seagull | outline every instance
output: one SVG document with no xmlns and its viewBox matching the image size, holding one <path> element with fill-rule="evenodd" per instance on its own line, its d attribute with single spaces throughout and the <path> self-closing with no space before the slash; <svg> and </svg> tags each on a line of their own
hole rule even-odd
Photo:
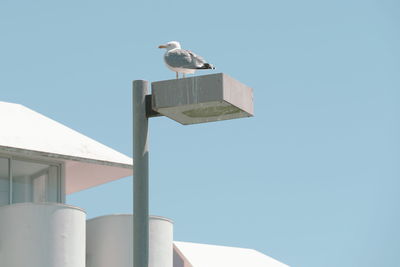
<svg viewBox="0 0 400 267">
<path fill-rule="evenodd" d="M 164 56 L 164 60 L 168 68 L 176 73 L 176 79 L 180 78 L 179 77 L 178 73 L 182 73 L 184 79 L 186 74 L 193 74 L 196 70 L 203 69 L 215 69 L 215 67 L 207 62 L 201 57 L 188 50 L 182 49 L 180 43 L 176 41 L 172 41 L 158 47 L 160 48 L 164 48 L 167 50 Z"/>
</svg>

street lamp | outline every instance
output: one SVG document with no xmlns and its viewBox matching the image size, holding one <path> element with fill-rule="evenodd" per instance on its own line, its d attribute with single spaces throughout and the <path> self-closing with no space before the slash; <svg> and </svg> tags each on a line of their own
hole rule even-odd
<svg viewBox="0 0 400 267">
<path fill-rule="evenodd" d="M 148 162 L 149 158 L 148 151 L 148 118 L 163 115 L 185 125 L 253 116 L 253 93 L 251 88 L 222 73 L 180 79 L 152 82 L 152 94 L 148 96 L 148 82 L 141 80 L 133 80 L 133 118 L 134 136 L 133 140 L 134 154 L 134 189 L 133 198 L 134 210 L 133 249 L 134 267 L 149 267 L 149 213 Z"/>
</svg>

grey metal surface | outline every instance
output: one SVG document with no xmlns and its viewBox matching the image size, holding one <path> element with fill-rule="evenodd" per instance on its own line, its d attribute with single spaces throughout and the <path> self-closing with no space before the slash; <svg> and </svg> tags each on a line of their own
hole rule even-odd
<svg viewBox="0 0 400 267">
<path fill-rule="evenodd" d="M 133 234 L 134 238 L 133 245 L 134 267 L 148 267 L 149 259 L 149 201 L 148 197 L 149 191 L 148 183 L 149 185 L 148 162 L 149 158 L 148 151 L 148 121 L 146 113 L 145 97 L 147 93 L 148 81 L 136 80 L 133 83 L 133 89 L 132 93 L 133 97 L 133 124 L 134 140 L 133 144 L 135 164 L 134 177 L 134 192 L 133 196 L 134 214 L 134 219 Z"/>
<path fill-rule="evenodd" d="M 180 79 L 160 81 L 152 83 L 152 108 L 159 113 L 179 122 L 183 124 L 190 124 L 208 122 L 253 116 L 254 112 L 253 107 L 253 89 L 223 73 L 217 74 L 213 74 Z"/>
<path fill-rule="evenodd" d="M 162 116 L 161 114 L 154 110 L 153 111 L 152 104 L 152 95 L 146 95 L 145 99 L 146 109 L 146 114 L 147 118 L 157 117 Z"/>
</svg>

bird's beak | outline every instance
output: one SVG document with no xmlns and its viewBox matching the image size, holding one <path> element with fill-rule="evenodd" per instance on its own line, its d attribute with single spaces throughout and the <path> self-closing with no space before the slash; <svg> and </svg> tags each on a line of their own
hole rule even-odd
<svg viewBox="0 0 400 267">
<path fill-rule="evenodd" d="M 162 48 L 167 48 L 167 46 L 165 45 L 161 45 L 157 47 L 161 49 Z"/>
</svg>

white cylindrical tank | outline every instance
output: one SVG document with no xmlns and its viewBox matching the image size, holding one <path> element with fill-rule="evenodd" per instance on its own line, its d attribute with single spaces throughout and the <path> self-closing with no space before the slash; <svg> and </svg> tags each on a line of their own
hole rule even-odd
<svg viewBox="0 0 400 267">
<path fill-rule="evenodd" d="M 87 263 L 86 267 L 108 267 L 112 266 L 119 267 L 133 267 L 133 215 L 110 215 L 95 218 L 87 221 Z M 173 267 L 173 225 L 171 220 L 162 217 L 150 216 L 149 227 L 149 267 Z"/>
<path fill-rule="evenodd" d="M 0 207 L 0 266 L 9 267 L 18 267 L 22 266 L 37 267 L 85 267 L 85 230 L 86 213 L 81 209 L 66 205 L 54 203 L 21 203 Z"/>
</svg>

